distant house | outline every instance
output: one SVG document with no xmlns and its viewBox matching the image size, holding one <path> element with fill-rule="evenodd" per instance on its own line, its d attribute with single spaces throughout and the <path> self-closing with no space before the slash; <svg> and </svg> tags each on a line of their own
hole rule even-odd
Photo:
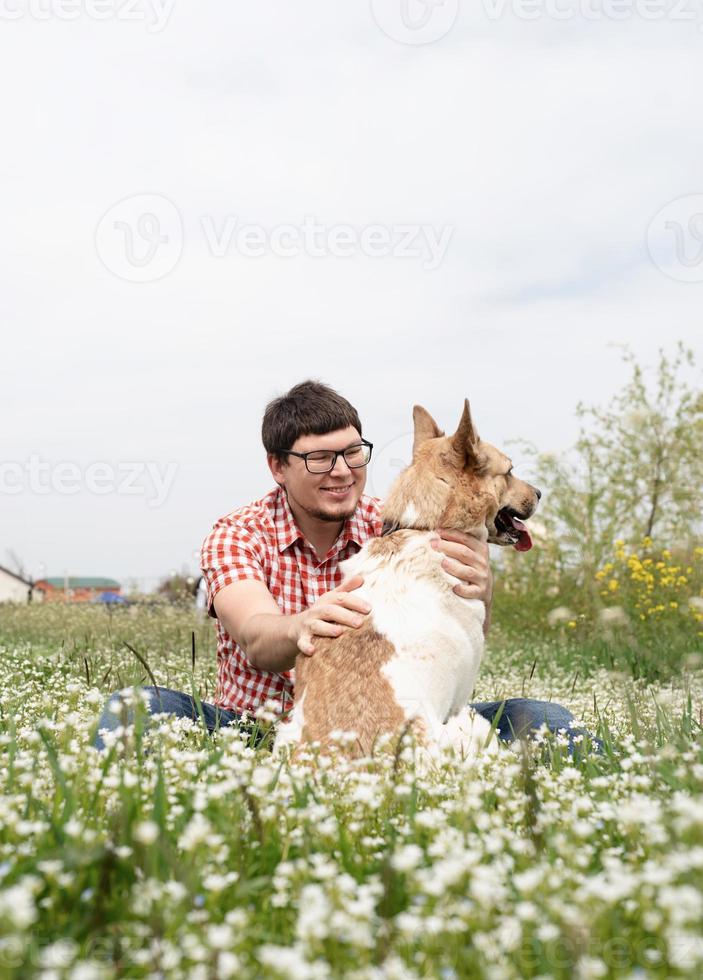
<svg viewBox="0 0 703 980">
<path fill-rule="evenodd" d="M 33 588 L 32 583 L 22 577 L 18 574 L 0 566 L 0 602 L 17 602 L 21 603 L 31 601 Z"/>
<path fill-rule="evenodd" d="M 106 591 L 120 594 L 121 584 L 111 578 L 97 577 L 49 577 L 37 581 L 34 586 L 35 590 L 47 601 L 90 602 Z"/>
</svg>

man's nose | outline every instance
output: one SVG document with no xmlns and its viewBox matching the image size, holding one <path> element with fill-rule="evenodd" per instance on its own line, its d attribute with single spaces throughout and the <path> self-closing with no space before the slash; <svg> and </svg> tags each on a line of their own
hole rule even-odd
<svg viewBox="0 0 703 980">
<path fill-rule="evenodd" d="M 340 462 L 342 465 L 339 472 L 339 475 L 344 475 L 345 470 L 351 474 L 351 469 L 341 453 L 337 458 L 331 472 L 335 473 Z"/>
</svg>

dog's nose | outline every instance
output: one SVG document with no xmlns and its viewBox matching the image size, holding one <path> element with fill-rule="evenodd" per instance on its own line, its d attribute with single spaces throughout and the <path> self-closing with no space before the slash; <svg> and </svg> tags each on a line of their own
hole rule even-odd
<svg viewBox="0 0 703 980">
<path fill-rule="evenodd" d="M 535 487 L 533 488 L 538 499 L 539 500 L 541 500 L 542 493 L 541 492 L 538 488 Z"/>
</svg>

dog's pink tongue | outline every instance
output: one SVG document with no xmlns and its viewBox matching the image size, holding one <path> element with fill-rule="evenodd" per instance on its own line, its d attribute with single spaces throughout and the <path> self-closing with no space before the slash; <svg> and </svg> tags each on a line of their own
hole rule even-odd
<svg viewBox="0 0 703 980">
<path fill-rule="evenodd" d="M 519 532 L 519 540 L 514 544 L 515 549 L 521 552 L 529 551 L 532 547 L 532 541 L 530 533 L 522 521 L 513 517 L 512 521 L 514 528 Z"/>
</svg>

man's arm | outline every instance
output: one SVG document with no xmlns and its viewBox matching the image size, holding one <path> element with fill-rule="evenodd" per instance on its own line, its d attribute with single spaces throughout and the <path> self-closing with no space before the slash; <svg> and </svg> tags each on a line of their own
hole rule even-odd
<svg viewBox="0 0 703 980">
<path fill-rule="evenodd" d="M 244 650 L 251 664 L 258 669 L 275 672 L 283 672 L 293 668 L 298 650 L 292 622 L 296 617 L 283 615 L 267 587 L 261 582 L 253 580 L 242 580 L 222 588 L 215 596 L 213 603 L 217 617 L 226 631 Z"/>
<path fill-rule="evenodd" d="M 338 636 L 348 628 L 359 628 L 370 610 L 368 603 L 350 593 L 364 583 L 360 576 L 355 576 L 319 598 L 315 604 L 301 613 L 290 615 L 282 614 L 268 588 L 261 581 L 243 580 L 224 587 L 216 594 L 213 603 L 218 618 L 227 632 L 244 650 L 251 665 L 259 670 L 282 672 L 293 668 L 298 652 L 310 655 L 314 652 L 313 637 L 318 636 Z"/>
</svg>

